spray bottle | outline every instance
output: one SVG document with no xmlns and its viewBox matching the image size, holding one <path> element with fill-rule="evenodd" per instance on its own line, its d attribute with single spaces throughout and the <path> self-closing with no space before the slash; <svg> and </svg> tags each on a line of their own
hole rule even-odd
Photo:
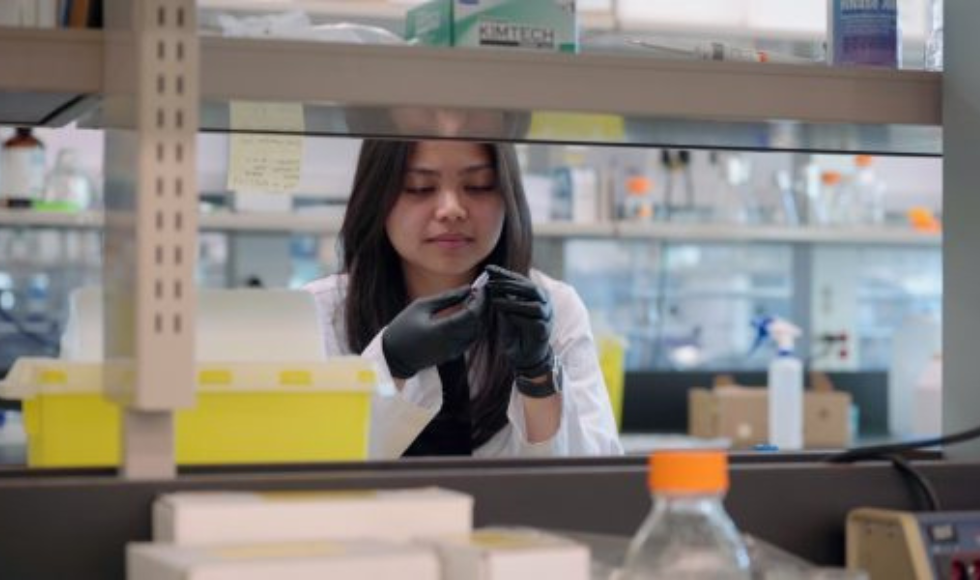
<svg viewBox="0 0 980 580">
<path fill-rule="evenodd" d="M 778 352 L 768 367 L 768 413 L 769 443 L 782 450 L 797 450 L 803 448 L 803 373 L 802 362 L 794 356 L 794 342 L 801 333 L 799 328 L 785 320 L 774 317 L 768 317 L 756 322 L 758 332 L 755 347 L 759 346 L 765 339 L 770 338 L 777 344 Z"/>
</svg>

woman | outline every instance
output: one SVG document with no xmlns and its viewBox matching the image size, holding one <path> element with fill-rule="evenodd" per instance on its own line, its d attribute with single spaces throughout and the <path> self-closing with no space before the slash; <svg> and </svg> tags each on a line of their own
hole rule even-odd
<svg viewBox="0 0 980 580">
<path fill-rule="evenodd" d="M 341 236 L 342 272 L 307 285 L 318 305 L 328 355 L 357 353 L 374 361 L 386 388 L 373 400 L 370 439 L 370 457 L 385 458 L 419 455 L 538 456 L 622 453 L 583 303 L 572 288 L 529 269 L 532 243 L 530 221 L 512 146 L 450 141 L 402 142 L 367 140 L 363 144 Z M 483 288 L 471 288 L 471 283 L 485 271 L 489 279 Z"/>
</svg>

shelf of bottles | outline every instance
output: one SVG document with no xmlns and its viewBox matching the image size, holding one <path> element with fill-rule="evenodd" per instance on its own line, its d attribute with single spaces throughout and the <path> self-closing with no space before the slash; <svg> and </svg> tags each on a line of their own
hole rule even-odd
<svg viewBox="0 0 980 580">
<path fill-rule="evenodd" d="M 579 224 L 570 222 L 541 222 L 533 225 L 535 236 L 540 238 L 599 239 L 623 239 L 718 242 L 885 245 L 916 246 L 937 246 L 941 244 L 941 233 L 921 232 L 902 227 L 855 226 L 851 227 L 791 226 L 747 226 L 716 224 L 685 224 L 618 222 Z M 340 230 L 342 217 L 284 213 L 278 214 L 216 212 L 200 214 L 199 220 L 200 230 L 207 231 L 335 236 Z M 100 211 L 55 212 L 15 210 L 0 210 L 0 227 L 32 229 L 100 229 L 103 225 L 103 215 Z"/>
</svg>

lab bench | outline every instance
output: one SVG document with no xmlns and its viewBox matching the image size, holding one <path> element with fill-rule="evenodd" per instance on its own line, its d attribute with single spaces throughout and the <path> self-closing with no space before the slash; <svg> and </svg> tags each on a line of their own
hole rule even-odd
<svg viewBox="0 0 980 580">
<path fill-rule="evenodd" d="M 123 579 L 124 546 L 128 542 L 151 539 L 151 503 L 159 494 L 181 490 L 305 490 L 389 488 L 437 485 L 470 493 L 475 497 L 475 526 L 516 525 L 625 537 L 633 533 L 649 510 L 645 460 L 639 457 L 535 460 L 419 460 L 278 467 L 254 466 L 185 469 L 173 480 L 123 481 L 111 470 L 60 470 L 41 474 L 12 469 L 0 470 L 0 572 L 5 580 L 28 578 Z M 815 563 L 842 566 L 844 559 L 844 524 L 847 511 L 858 506 L 921 510 L 917 497 L 899 473 L 886 464 L 826 465 L 798 455 L 773 464 L 749 455 L 735 455 L 731 466 L 731 489 L 725 504 L 741 530 Z M 920 472 L 932 482 L 945 509 L 980 510 L 980 463 L 923 460 L 915 462 Z"/>
</svg>

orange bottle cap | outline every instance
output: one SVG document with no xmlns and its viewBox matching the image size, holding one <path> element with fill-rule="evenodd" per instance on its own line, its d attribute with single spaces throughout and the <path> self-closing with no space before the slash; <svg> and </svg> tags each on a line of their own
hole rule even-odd
<svg viewBox="0 0 980 580">
<path fill-rule="evenodd" d="M 652 183 L 649 178 L 642 176 L 633 176 L 628 179 L 626 184 L 628 193 L 632 195 L 643 195 L 649 192 L 652 188 Z"/>
<path fill-rule="evenodd" d="M 862 168 L 871 166 L 873 162 L 873 156 L 869 155 L 857 155 L 854 159 L 855 165 Z"/>
<path fill-rule="evenodd" d="M 827 171 L 821 174 L 821 178 L 822 182 L 827 185 L 835 185 L 841 181 L 841 173 L 834 171 Z"/>
<path fill-rule="evenodd" d="M 680 450 L 676 451 L 658 451 L 650 455 L 648 485 L 651 492 L 684 493 L 720 493 L 726 491 L 729 485 L 727 456 L 725 452 L 716 450 Z"/>
</svg>

